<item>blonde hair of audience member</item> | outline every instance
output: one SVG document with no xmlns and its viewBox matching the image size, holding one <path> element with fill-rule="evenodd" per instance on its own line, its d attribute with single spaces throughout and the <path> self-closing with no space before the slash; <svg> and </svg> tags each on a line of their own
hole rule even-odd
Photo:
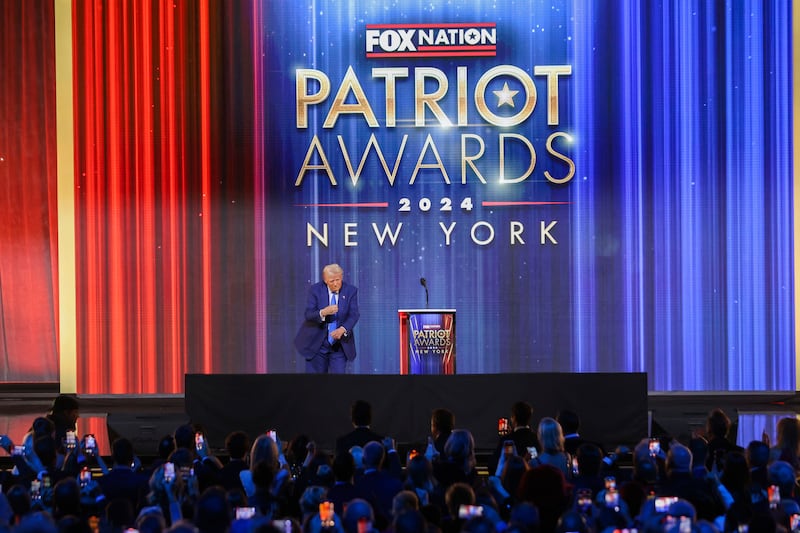
<svg viewBox="0 0 800 533">
<path fill-rule="evenodd" d="M 534 461 L 537 464 L 547 464 L 555 467 L 559 469 L 565 477 L 571 477 L 571 458 L 569 454 L 564 451 L 564 440 L 562 428 L 554 418 L 546 417 L 540 421 L 537 432 L 539 441 L 542 446 L 542 451 Z"/>
<path fill-rule="evenodd" d="M 538 438 L 544 452 L 554 454 L 564 452 L 564 439 L 562 429 L 559 423 L 554 418 L 546 417 L 541 419 L 538 428 Z"/>
<path fill-rule="evenodd" d="M 474 450 L 475 446 L 472 434 L 468 430 L 458 429 L 453 431 L 444 446 L 445 456 L 461 467 L 465 473 L 470 473 L 476 464 L 476 460 Z"/>
</svg>

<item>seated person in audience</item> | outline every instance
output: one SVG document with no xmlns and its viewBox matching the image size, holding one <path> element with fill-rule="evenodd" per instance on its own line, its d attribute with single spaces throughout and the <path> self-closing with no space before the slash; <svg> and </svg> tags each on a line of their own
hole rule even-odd
<svg viewBox="0 0 800 533">
<path fill-rule="evenodd" d="M 218 475 L 223 465 L 220 460 L 211 454 L 202 427 L 189 424 L 184 424 L 176 428 L 174 435 L 176 450 L 185 450 L 191 460 L 191 466 L 198 481 L 200 492 L 217 483 Z"/>
<path fill-rule="evenodd" d="M 127 438 L 118 438 L 112 444 L 112 456 L 114 464 L 109 472 L 98 479 L 100 488 L 107 501 L 123 498 L 129 501 L 135 510 L 139 508 L 144 500 L 148 489 L 148 478 L 143 474 L 137 471 L 134 466 L 135 459 L 133 445 Z"/>
<path fill-rule="evenodd" d="M 335 480 L 334 484 L 328 491 L 328 499 L 334 503 L 334 508 L 336 513 L 342 516 L 346 505 L 358 496 L 354 483 L 355 470 L 355 463 L 352 456 L 349 452 L 341 452 L 334 458 L 332 467 Z"/>
<path fill-rule="evenodd" d="M 360 497 L 370 503 L 375 514 L 375 526 L 381 530 L 385 529 L 390 522 L 392 500 L 396 494 L 402 490 L 402 484 L 400 480 L 382 469 L 386 454 L 383 445 L 377 441 L 367 442 L 364 448 L 364 474 L 354 482 L 356 492 Z"/>
<path fill-rule="evenodd" d="M 275 441 L 267 434 L 262 434 L 254 441 L 250 451 L 249 468 L 240 472 L 240 480 L 251 505 L 263 507 L 262 514 L 266 516 L 270 510 L 273 516 L 284 516 L 289 505 L 289 500 L 292 490 L 288 465 L 280 449 L 279 440 Z"/>
<path fill-rule="evenodd" d="M 158 443 L 156 451 L 157 456 L 152 462 L 146 470 L 149 476 L 160 466 L 167 462 L 168 462 L 170 456 L 176 449 L 174 437 L 172 434 L 167 434 L 162 436 Z"/>
<path fill-rule="evenodd" d="M 571 482 L 574 487 L 576 492 L 580 489 L 590 490 L 593 496 L 598 494 L 604 487 L 604 480 L 601 474 L 603 463 L 602 451 L 597 445 L 589 443 L 584 443 L 577 449 L 574 458 L 578 468 L 573 470 Z"/>
<path fill-rule="evenodd" d="M 541 531 L 553 531 L 559 518 L 570 506 L 572 499 L 571 487 L 567 483 L 562 471 L 554 466 L 544 464 L 527 470 L 522 477 L 518 490 L 518 496 L 521 501 L 531 503 L 538 509 L 541 527 Z"/>
<path fill-rule="evenodd" d="M 666 480 L 659 486 L 657 494 L 661 496 L 675 496 L 690 502 L 697 511 L 698 516 L 705 520 L 713 521 L 725 512 L 724 507 L 712 485 L 709 481 L 694 478 L 692 474 L 692 456 L 690 450 L 676 441 L 671 442 L 667 456 L 666 471 Z"/>
<path fill-rule="evenodd" d="M 717 474 L 721 484 L 725 487 L 732 500 L 743 499 L 749 499 L 750 473 L 744 453 L 737 451 L 731 451 L 726 454 L 723 460 L 721 472 L 717 473 L 712 470 L 712 475 Z"/>
<path fill-rule="evenodd" d="M 406 476 L 403 486 L 405 490 L 409 490 L 415 492 L 420 502 L 421 507 L 431 504 L 444 508 L 444 494 L 433 474 L 433 468 L 432 464 L 425 455 L 417 454 L 409 460 L 406 469 Z"/>
<path fill-rule="evenodd" d="M 446 507 L 446 514 L 442 520 L 442 529 L 443 533 L 451 533 L 460 532 L 462 527 L 466 520 L 458 515 L 462 506 L 475 506 L 476 502 L 475 492 L 469 484 L 459 482 L 452 485 L 448 488 L 445 495 Z"/>
<path fill-rule="evenodd" d="M 458 429 L 452 432 L 445 445 L 445 454 L 433 463 L 434 476 L 445 491 L 451 485 L 458 482 L 462 482 L 472 485 L 476 482 L 477 476 L 474 438 L 468 430 Z"/>
<path fill-rule="evenodd" d="M 717 408 L 712 410 L 709 414 L 706 421 L 706 432 L 707 448 L 705 462 L 706 467 L 710 472 L 715 463 L 718 471 L 722 472 L 722 463 L 723 459 L 728 452 L 735 451 L 743 452 L 743 448 L 728 440 L 728 435 L 731 426 L 731 422 L 728 416 L 722 410 Z"/>
<path fill-rule="evenodd" d="M 432 412 L 431 419 L 431 431 L 432 443 L 436 451 L 440 454 L 444 454 L 444 446 L 455 426 L 455 415 L 450 411 L 443 408 L 437 408 Z"/>
<path fill-rule="evenodd" d="M 391 526 L 387 531 L 391 533 L 436 533 L 438 528 L 429 524 L 424 514 L 418 510 L 410 510 L 395 516 Z"/>
<path fill-rule="evenodd" d="M 301 522 L 305 524 L 309 522 L 313 516 L 319 513 L 320 505 L 322 503 L 329 500 L 327 489 L 319 486 L 309 486 L 302 492 L 299 503 L 301 514 Z"/>
<path fill-rule="evenodd" d="M 558 412 L 556 419 L 562 429 L 564 437 L 564 450 L 574 457 L 577 453 L 578 448 L 586 441 L 579 433 L 580 425 L 580 417 L 573 411 L 564 409 Z"/>
<path fill-rule="evenodd" d="M 798 457 L 798 449 L 800 449 L 800 421 L 794 417 L 781 418 L 777 424 L 777 441 L 774 446 L 770 449 L 770 462 L 778 460 L 784 461 L 790 464 L 796 471 L 800 471 L 800 460 Z"/>
<path fill-rule="evenodd" d="M 391 517 L 393 523 L 395 518 L 404 513 L 419 510 L 420 504 L 415 492 L 407 490 L 402 490 L 397 493 L 393 499 L 392 504 Z"/>
<path fill-rule="evenodd" d="M 248 435 L 242 431 L 236 431 L 229 433 L 225 440 L 225 447 L 229 456 L 229 461 L 218 471 L 217 480 L 220 485 L 227 490 L 238 489 L 243 489 L 240 477 L 240 472 L 248 468 L 246 457 L 251 445 Z"/>
<path fill-rule="evenodd" d="M 364 467 L 363 462 L 363 456 L 364 452 L 362 446 L 354 446 L 349 449 L 350 456 L 352 456 L 355 464 L 356 470 L 355 476 L 356 478 L 363 474 Z"/>
<path fill-rule="evenodd" d="M 533 412 L 532 407 L 527 402 L 519 401 L 514 404 L 511 409 L 511 416 L 510 420 L 511 432 L 506 435 L 501 435 L 493 455 L 489 463 L 489 472 L 494 473 L 497 469 L 497 465 L 504 450 L 506 440 L 514 441 L 515 450 L 515 454 L 524 457 L 529 448 L 536 448 L 537 454 L 540 449 L 540 445 L 536 433 L 530 426 Z"/>
<path fill-rule="evenodd" d="M 363 530 L 370 531 L 374 531 L 375 519 L 374 510 L 368 501 L 358 498 L 351 501 L 344 513 L 341 522 L 344 529 L 347 533 L 359 533 Z"/>
<path fill-rule="evenodd" d="M 774 486 L 778 488 L 781 500 L 795 500 L 796 482 L 796 475 L 795 471 L 790 464 L 784 461 L 773 461 L 768 468 L 768 482 L 769 486 Z"/>
<path fill-rule="evenodd" d="M 369 441 L 382 442 L 383 436 L 372 431 L 370 427 L 372 420 L 372 407 L 368 402 L 361 400 L 357 400 L 351 406 L 351 422 L 354 429 L 348 433 L 337 438 L 335 445 L 335 454 L 349 450 L 354 446 L 359 446 L 364 447 Z"/>
<path fill-rule="evenodd" d="M 537 433 L 539 441 L 541 445 L 541 450 L 537 457 L 531 459 L 531 465 L 534 466 L 542 464 L 548 464 L 561 470 L 566 478 L 571 477 L 572 473 L 572 464 L 571 457 L 564 450 L 564 440 L 561 427 L 555 419 L 549 417 L 545 417 L 540 420 Z"/>
<path fill-rule="evenodd" d="M 59 521 L 70 515 L 78 519 L 79 517 L 85 522 L 88 518 L 81 507 L 80 486 L 75 478 L 70 477 L 64 479 L 57 483 L 53 489 L 52 510 L 52 515 L 55 520 Z"/>
<path fill-rule="evenodd" d="M 745 451 L 745 455 L 750 471 L 750 483 L 751 485 L 750 492 L 766 491 L 768 486 L 767 473 L 767 466 L 770 460 L 770 452 L 769 445 L 765 442 L 754 440 L 749 443 Z"/>
<path fill-rule="evenodd" d="M 225 492 L 220 486 L 214 486 L 203 491 L 199 498 L 195 507 L 195 512 L 193 518 L 193 522 L 199 531 L 206 533 L 223 533 L 227 532 L 230 526 L 232 515 L 232 511 L 228 504 Z"/>
<path fill-rule="evenodd" d="M 521 533 L 536 532 L 540 531 L 540 522 L 538 509 L 532 504 L 528 502 L 519 502 L 512 508 L 506 531 L 512 531 Z"/>
<path fill-rule="evenodd" d="M 50 436 L 38 437 L 34 443 L 34 452 L 44 468 L 38 475 L 43 484 L 47 485 L 45 477 L 49 478 L 49 486 L 52 487 L 61 480 L 70 477 L 69 473 L 62 470 L 57 466 L 58 456 L 58 448 L 54 438 Z"/>
</svg>

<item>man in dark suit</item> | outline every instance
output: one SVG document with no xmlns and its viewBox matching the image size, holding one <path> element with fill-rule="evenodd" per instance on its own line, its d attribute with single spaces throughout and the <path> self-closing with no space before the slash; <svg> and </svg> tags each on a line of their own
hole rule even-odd
<svg viewBox="0 0 800 533">
<path fill-rule="evenodd" d="M 335 454 L 347 452 L 354 446 L 364 447 L 368 442 L 373 441 L 382 442 L 383 436 L 374 432 L 369 428 L 372 420 L 372 412 L 371 405 L 367 402 L 363 400 L 356 400 L 351 406 L 351 421 L 354 429 L 350 432 L 337 438 L 335 445 Z"/>
<path fill-rule="evenodd" d="M 238 489 L 244 490 L 242 484 L 240 477 L 240 472 L 249 468 L 245 458 L 250 449 L 250 440 L 247 434 L 242 431 L 234 431 L 227 436 L 225 440 L 225 447 L 229 455 L 229 460 L 220 470 L 218 474 L 218 483 L 227 490 Z"/>
<path fill-rule="evenodd" d="M 295 347 L 306 360 L 306 371 L 310 373 L 344 373 L 347 361 L 352 361 L 356 356 L 356 350 L 353 329 L 359 318 L 357 287 L 343 282 L 343 270 L 338 264 L 324 266 L 322 273 L 323 280 L 315 284 L 310 288 L 304 315 L 304 320 L 295 338 Z"/>
<path fill-rule="evenodd" d="M 531 405 L 523 401 L 518 401 L 512 406 L 511 413 L 511 424 L 512 430 L 509 434 L 500 436 L 496 449 L 490 461 L 490 467 L 489 472 L 493 474 L 495 473 L 500 456 L 504 451 L 505 441 L 513 441 L 518 456 L 524 457 L 529 448 L 536 448 L 537 453 L 541 451 L 540 444 L 535 430 L 530 427 L 533 411 Z"/>
<path fill-rule="evenodd" d="M 373 441 L 367 443 L 364 447 L 364 474 L 359 478 L 355 480 L 354 487 L 359 497 L 369 502 L 375 511 L 376 527 L 382 531 L 387 528 L 391 520 L 392 506 L 392 501 L 395 495 L 402 490 L 402 481 L 382 469 L 386 454 L 383 445 L 378 442 Z"/>
<path fill-rule="evenodd" d="M 98 483 L 105 497 L 108 502 L 118 499 L 127 499 L 135 510 L 140 507 L 148 490 L 148 478 L 143 474 L 135 470 L 133 466 L 134 460 L 134 451 L 132 442 L 126 438 L 118 438 L 112 444 L 112 455 L 114 462 L 114 466 L 109 472 L 98 479 Z"/>
</svg>

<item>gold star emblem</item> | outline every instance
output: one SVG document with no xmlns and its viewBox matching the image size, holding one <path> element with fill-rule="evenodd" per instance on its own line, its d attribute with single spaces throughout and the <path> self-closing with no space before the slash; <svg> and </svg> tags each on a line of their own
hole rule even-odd
<svg viewBox="0 0 800 533">
<path fill-rule="evenodd" d="M 507 81 L 503 87 L 501 91 L 492 91 L 498 97 L 498 101 L 497 106 L 498 108 L 506 104 L 513 108 L 515 107 L 514 103 L 513 98 L 519 91 L 515 90 L 514 91 L 510 90 Z"/>
</svg>

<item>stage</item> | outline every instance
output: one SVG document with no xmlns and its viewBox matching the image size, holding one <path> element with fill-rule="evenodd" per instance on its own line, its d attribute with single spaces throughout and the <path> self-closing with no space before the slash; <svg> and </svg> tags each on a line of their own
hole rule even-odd
<svg viewBox="0 0 800 533">
<path fill-rule="evenodd" d="M 417 444 L 426 435 L 430 405 L 448 407 L 456 413 L 457 426 L 472 430 L 479 453 L 484 454 L 495 444 L 496 417 L 508 415 L 508 408 L 517 398 L 529 401 L 534 407 L 534 424 L 543 416 L 554 416 L 559 408 L 575 409 L 583 418 L 582 436 L 602 443 L 608 452 L 619 444 L 629 445 L 648 433 L 685 439 L 693 429 L 703 428 L 708 411 L 720 406 L 734 421 L 738 444 L 744 445 L 766 428 L 774 440 L 774 423 L 783 416 L 794 416 L 800 409 L 800 395 L 794 392 L 756 393 L 665 393 L 634 390 L 626 401 L 616 389 L 600 397 L 597 387 L 608 389 L 607 383 L 615 383 L 613 374 L 530 374 L 526 375 L 462 376 L 443 387 L 428 388 L 438 380 L 422 380 L 414 383 L 414 378 L 435 378 L 441 376 L 374 376 L 234 375 L 188 376 L 187 395 L 79 395 L 81 406 L 80 433 L 94 432 L 105 454 L 112 439 L 122 435 L 134 441 L 137 453 L 145 457 L 154 455 L 158 439 L 188 420 L 206 426 L 211 448 L 222 453 L 224 434 L 233 429 L 243 429 L 254 435 L 275 426 L 284 440 L 301 431 L 318 441 L 323 449 L 332 449 L 333 438 L 350 430 L 349 405 L 353 399 L 366 399 L 374 405 L 374 430 L 395 437 L 402 448 Z M 24 384 L 0 385 L 0 432 L 20 440 L 35 416 L 43 415 L 58 392 L 57 384 Z M 558 405 L 558 389 L 566 391 L 570 401 Z M 523 388 L 533 380 L 542 387 L 538 392 Z M 569 384 L 581 384 L 580 390 L 567 391 Z M 309 418 L 305 413 L 309 408 L 316 414 Z M 641 396 L 634 406 L 633 395 Z M 198 410 L 207 410 L 205 418 Z"/>
</svg>

